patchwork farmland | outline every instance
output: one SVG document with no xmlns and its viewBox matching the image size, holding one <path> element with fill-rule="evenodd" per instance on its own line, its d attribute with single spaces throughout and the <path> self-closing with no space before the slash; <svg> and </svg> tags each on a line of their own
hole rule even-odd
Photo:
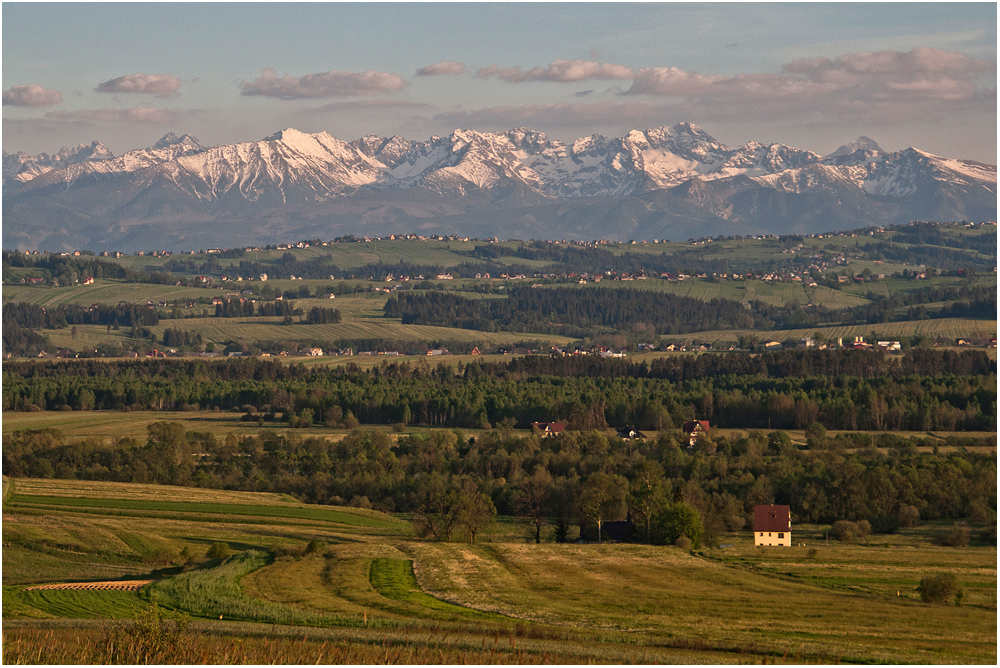
<svg viewBox="0 0 1000 668">
<path fill-rule="evenodd" d="M 370 662 L 379 662 L 405 639 L 410 652 L 432 651 L 455 660 L 538 662 L 666 663 L 722 661 L 988 663 L 995 661 L 995 548 L 944 548 L 930 545 L 924 530 L 905 531 L 863 547 L 824 542 L 820 527 L 802 529 L 803 548 L 755 549 L 748 535 L 726 536 L 727 547 L 689 552 L 677 548 L 618 544 L 592 545 L 526 544 L 515 525 L 496 527 L 479 545 L 434 543 L 413 538 L 410 523 L 342 507 L 299 518 L 287 515 L 297 503 L 274 496 L 178 488 L 18 479 L 4 506 L 4 662 L 24 661 L 39 656 L 34 634 L 47 633 L 50 656 L 85 660 L 97 651 L 89 609 L 107 615 L 156 602 L 169 618 L 184 613 L 193 618 L 180 649 L 220 658 L 231 637 L 244 636 L 251 647 L 267 638 L 278 662 L 309 654 L 292 653 L 285 625 L 291 624 L 300 649 L 353 643 Z M 962 608 L 921 604 L 914 590 L 922 573 L 943 569 L 958 573 L 969 594 Z M 102 567 L 118 574 L 120 588 L 142 587 L 138 592 L 101 589 L 109 581 L 93 582 L 85 592 L 70 584 L 30 584 L 45 561 L 49 575 L 71 582 Z M 178 506 L 160 516 L 148 514 L 144 499 L 158 495 Z M 232 556 L 214 561 L 201 556 L 207 545 L 223 541 Z M 234 516 L 238 508 L 256 508 L 258 512 Z M 158 576 L 140 580 L 152 568 Z M 51 505 L 58 496 L 69 504 Z"/>
</svg>

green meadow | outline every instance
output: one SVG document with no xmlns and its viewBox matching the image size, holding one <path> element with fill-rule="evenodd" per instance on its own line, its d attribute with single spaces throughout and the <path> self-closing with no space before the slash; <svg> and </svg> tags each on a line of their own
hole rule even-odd
<svg viewBox="0 0 1000 668">
<path fill-rule="evenodd" d="M 191 618 L 182 647 L 194 663 L 254 656 L 266 642 L 274 663 L 321 656 L 347 658 L 338 647 L 355 646 L 355 659 L 379 664 L 397 656 L 412 661 L 539 663 L 764 663 L 996 663 L 996 548 L 980 546 L 953 548 L 933 544 L 934 523 L 849 544 L 824 540 L 825 526 L 793 527 L 794 548 L 758 548 L 747 530 L 723 536 L 720 548 L 695 550 L 632 544 L 534 544 L 522 523 L 505 517 L 475 545 L 459 541 L 444 544 L 417 538 L 406 518 L 350 508 L 307 506 L 282 495 L 119 483 L 17 479 L 3 504 L 4 662 L 95 659 L 100 620 L 129 618 L 155 602 L 169 619 Z M 960 607 L 922 603 L 915 589 L 923 576 L 955 572 L 966 594 Z M 24 591 L 33 583 L 144 578 L 157 580 L 139 592 L 50 590 Z M 230 556 L 209 558 L 208 547 L 223 542 Z M 246 644 L 242 654 L 229 652 L 236 637 Z"/>
</svg>

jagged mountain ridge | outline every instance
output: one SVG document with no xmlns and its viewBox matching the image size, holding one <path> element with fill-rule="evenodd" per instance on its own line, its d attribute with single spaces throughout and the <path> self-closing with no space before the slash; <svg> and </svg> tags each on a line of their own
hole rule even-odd
<svg viewBox="0 0 1000 668">
<path fill-rule="evenodd" d="M 73 148 L 63 148 L 53 156 L 43 153 L 36 156 L 32 156 L 24 152 L 10 154 L 4 151 L 2 157 L 3 163 L 2 167 L 3 189 L 4 193 L 17 188 L 46 172 L 80 162 L 107 160 L 114 157 L 110 150 L 100 142 L 94 140 L 90 145 L 81 144 Z"/>
<path fill-rule="evenodd" d="M 505 230 L 529 231 L 528 236 L 627 237 L 639 229 L 660 230 L 659 237 L 679 237 L 684 230 L 705 228 L 705 233 L 829 230 L 824 221 L 857 226 L 927 211 L 965 218 L 996 217 L 996 167 L 947 158 L 912 149 L 888 154 L 865 136 L 827 156 L 779 144 L 749 143 L 736 149 L 727 147 L 696 126 L 684 123 L 609 138 L 598 134 L 566 144 L 524 127 L 498 133 L 463 130 L 421 141 L 370 136 L 346 143 L 325 133 L 309 134 L 289 128 L 259 141 L 205 148 L 193 137 L 168 134 L 151 148 L 48 168 L 30 178 L 23 168 L 4 198 L 4 245 L 47 239 L 46 230 L 25 230 L 26 221 L 50 230 L 56 222 L 72 238 L 75 226 L 92 229 L 94 215 L 111 219 L 119 233 L 155 224 L 169 225 L 167 238 L 183 239 L 192 224 L 245 221 L 277 235 L 306 227 L 354 232 L 374 226 L 393 232 L 468 226 L 459 233 L 500 235 Z M 596 217 L 579 213 L 606 199 L 632 202 Z M 568 228 L 567 209 L 588 224 Z M 99 235 L 101 244 L 114 241 L 114 231 Z M 549 226 L 553 209 L 561 225 Z M 879 221 L 856 220 L 858 216 L 879 216 Z M 9 157 L 4 154 L 5 188 Z M 767 212 L 767 201 L 780 209 Z"/>
</svg>

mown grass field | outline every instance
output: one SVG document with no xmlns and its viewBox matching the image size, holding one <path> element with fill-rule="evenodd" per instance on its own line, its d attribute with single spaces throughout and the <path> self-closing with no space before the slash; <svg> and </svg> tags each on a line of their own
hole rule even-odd
<svg viewBox="0 0 1000 668">
<path fill-rule="evenodd" d="M 780 342 L 790 339 L 794 340 L 820 332 L 828 342 L 840 338 L 847 342 L 852 341 L 854 336 L 864 336 L 866 341 L 870 339 L 872 331 L 879 338 L 898 340 L 904 337 L 919 335 L 933 338 L 940 337 L 953 340 L 970 337 L 989 338 L 996 335 L 998 321 L 960 318 L 942 318 L 938 319 L 904 322 L 897 322 L 857 325 L 819 326 L 803 328 L 776 330 L 760 330 L 744 329 L 703 331 L 693 334 L 668 338 L 681 340 L 720 341 L 735 341 L 740 335 L 752 335 L 763 341 L 775 340 Z"/>
<path fill-rule="evenodd" d="M 230 341 L 252 345 L 259 341 L 281 341 L 298 342 L 367 340 L 380 339 L 412 342 L 416 344 L 427 342 L 454 341 L 489 346 L 501 346 L 523 341 L 539 341 L 552 345 L 560 346 L 571 342 L 570 337 L 542 334 L 511 332 L 491 332 L 425 325 L 402 324 L 397 320 L 378 317 L 350 316 L 338 324 L 282 325 L 279 318 L 185 318 L 160 320 L 159 324 L 147 328 L 161 340 L 166 328 L 186 330 L 201 335 L 205 343 L 211 342 L 223 347 Z M 94 348 L 101 344 L 116 345 L 129 345 L 134 342 L 128 329 L 110 330 L 100 325 L 77 325 L 75 337 L 71 328 L 43 331 L 56 348 Z"/>
<path fill-rule="evenodd" d="M 415 540 L 407 522 L 385 516 L 381 528 L 333 521 L 325 513 L 346 513 L 369 519 L 379 514 L 303 506 L 283 496 L 117 483 L 16 480 L 3 508 L 4 658 L 7 663 L 57 656 L 65 661 L 99 657 L 99 627 L 87 619 L 130 616 L 154 597 L 172 615 L 184 612 L 194 617 L 186 642 L 200 650 L 188 662 L 258 656 L 269 646 L 271 663 L 354 658 L 376 664 L 398 658 L 414 662 L 615 663 L 841 662 L 996 663 L 996 547 L 944 548 L 931 543 L 934 526 L 919 527 L 853 544 L 826 543 L 820 526 L 796 528 L 792 538 L 806 547 L 755 549 L 749 531 L 726 535 L 721 548 L 687 552 L 678 548 L 623 544 L 532 544 L 517 521 L 505 520 L 476 545 Z M 160 581 L 140 592 L 23 591 L 28 583 L 150 576 Z M 914 589 L 922 576 L 940 572 L 955 572 L 967 593 L 961 608 L 919 602 Z M 234 554 L 223 562 L 202 556 L 210 544 L 223 540 Z M 318 513 L 288 517 L 301 507 Z M 181 550 L 194 555 L 185 566 Z"/>
<path fill-rule="evenodd" d="M 181 424 L 184 430 L 211 434 L 219 439 L 231 433 L 252 435 L 264 430 L 287 431 L 287 424 L 280 422 L 241 422 L 242 413 L 205 411 L 168 412 L 164 411 L 39 411 L 35 412 L 7 412 L 0 426 L 4 435 L 22 430 L 57 429 L 77 439 L 91 438 L 99 441 L 131 437 L 141 442 L 147 437 L 149 424 L 165 421 Z M 942 441 L 949 436 L 995 439 L 996 432 L 899 431 L 893 433 L 903 438 L 915 437 L 936 439 Z M 305 429 L 295 429 L 295 433 L 304 436 L 319 436 L 334 440 L 343 439 L 350 430 L 327 427 L 320 423 Z M 107 483 L 78 481 L 72 495 L 107 498 Z M 373 426 L 367 428 L 382 431 L 393 441 L 410 434 L 423 434 L 437 429 L 411 425 L 398 433 L 393 425 Z M 259 495 L 241 492 L 219 492 L 228 504 L 259 503 Z M 28 483 L 33 494 L 41 496 L 58 496 L 61 486 L 46 486 L 43 480 Z M 191 496 L 177 497 L 174 491 L 166 498 L 162 487 L 142 498 L 176 501 L 195 501 Z M 744 438 L 750 432 L 745 429 L 717 428 L 712 433 L 730 438 Z M 327 358 L 331 363 L 345 363 L 350 359 L 374 365 L 382 363 L 386 358 L 355 358 Z M 807 440 L 803 430 L 785 430 L 794 444 L 804 448 Z M 479 359 L 468 356 L 449 356 L 442 359 L 445 364 L 469 363 Z M 660 356 L 694 353 L 649 353 L 636 358 L 648 360 Z M 855 432 L 829 430 L 829 436 L 851 433 L 869 434 L 865 431 Z M 479 436 L 481 429 L 462 429 L 469 436 Z M 530 430 L 513 430 L 514 434 L 527 435 Z M 415 358 L 400 358 L 412 362 Z M 948 445 L 940 448 L 947 452 Z M 131 495 L 140 493 L 132 490 Z"/>
</svg>

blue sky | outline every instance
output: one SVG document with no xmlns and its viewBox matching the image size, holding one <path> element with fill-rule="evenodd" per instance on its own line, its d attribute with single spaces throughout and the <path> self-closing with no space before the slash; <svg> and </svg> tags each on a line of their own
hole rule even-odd
<svg viewBox="0 0 1000 668">
<path fill-rule="evenodd" d="M 566 141 L 596 133 L 620 136 L 628 131 L 689 121 L 733 147 L 751 140 L 785 143 L 825 154 L 863 134 L 891 150 L 914 146 L 943 155 L 996 163 L 996 3 L 561 3 L 539 4 L 473 3 L 3 3 L 3 148 L 7 151 L 48 152 L 98 139 L 116 153 L 150 145 L 167 132 L 191 133 L 208 145 L 256 140 L 288 126 L 351 140 L 371 133 L 421 140 L 459 128 L 494 130 L 525 126 Z"/>
</svg>

